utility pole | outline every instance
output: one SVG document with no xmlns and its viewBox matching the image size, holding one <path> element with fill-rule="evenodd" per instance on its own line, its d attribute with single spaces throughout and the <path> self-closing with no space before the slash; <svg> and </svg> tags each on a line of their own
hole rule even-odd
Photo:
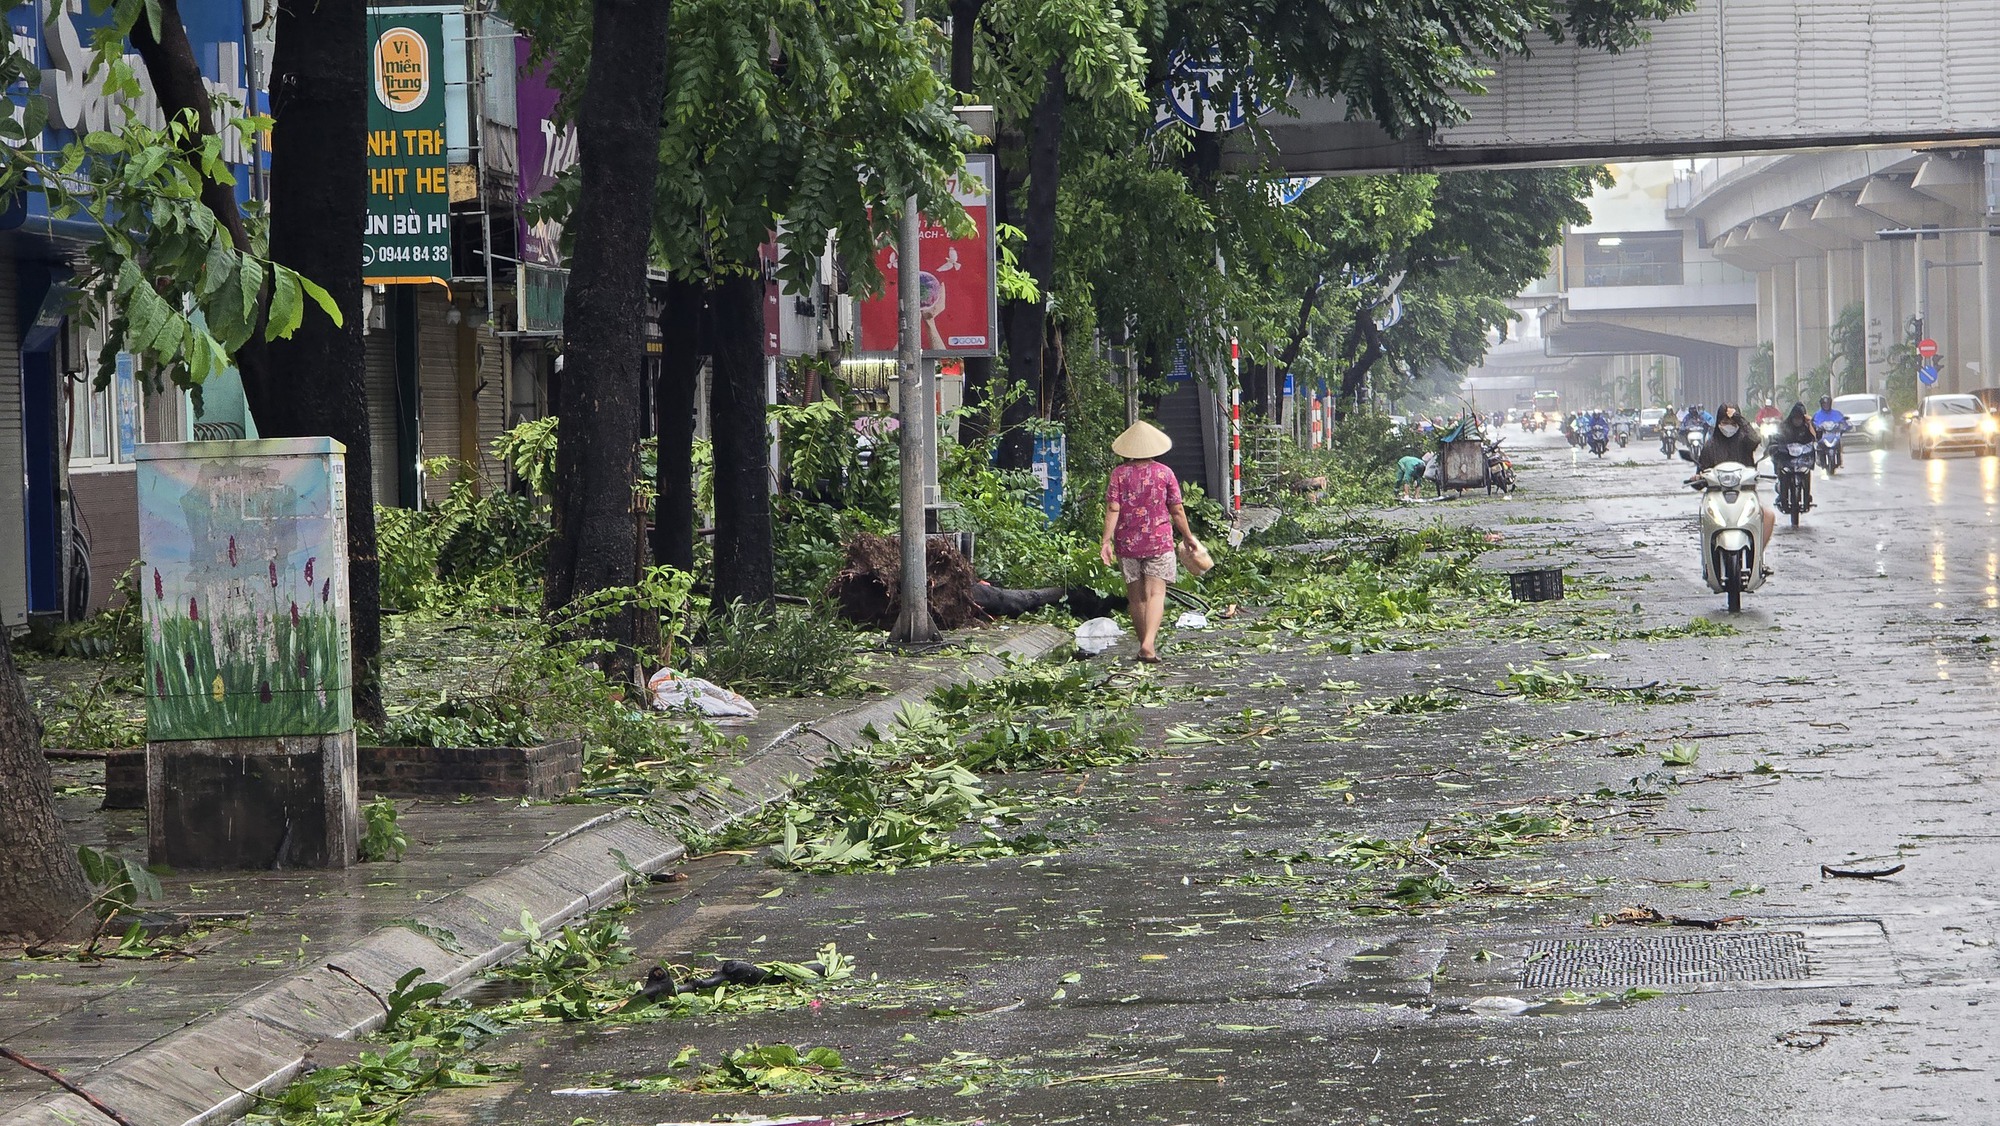
<svg viewBox="0 0 2000 1126">
<path fill-rule="evenodd" d="M 928 606 L 927 543 L 927 487 L 932 479 L 929 458 L 934 445 L 933 400 L 921 339 L 920 276 L 921 218 L 915 193 L 906 198 L 896 256 L 899 336 L 900 506 L 900 611 L 890 638 L 904 644 L 930 644 L 942 639 Z M 916 0 L 903 0 L 905 24 L 916 23 Z"/>
</svg>

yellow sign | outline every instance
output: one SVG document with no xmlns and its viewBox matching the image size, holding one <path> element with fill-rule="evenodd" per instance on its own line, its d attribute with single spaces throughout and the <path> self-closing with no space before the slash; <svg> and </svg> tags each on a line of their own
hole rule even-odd
<svg viewBox="0 0 2000 1126">
<path fill-rule="evenodd" d="M 422 35 L 408 27 L 391 27 L 378 38 L 374 52 L 374 76 L 377 97 L 383 106 L 394 112 L 409 112 L 422 106 L 429 94 L 431 79 L 431 63 L 428 45 Z"/>
</svg>

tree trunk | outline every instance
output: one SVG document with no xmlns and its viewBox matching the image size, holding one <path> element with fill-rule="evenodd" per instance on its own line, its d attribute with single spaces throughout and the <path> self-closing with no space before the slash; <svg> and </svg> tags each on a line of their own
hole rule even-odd
<svg viewBox="0 0 2000 1126">
<path fill-rule="evenodd" d="M 774 566 L 770 498 L 769 453 L 763 347 L 763 281 L 755 274 L 730 273 L 713 283 L 708 336 L 713 358 L 710 410 L 714 465 L 715 522 L 713 598 L 718 605 L 738 601 L 763 605 L 774 600 Z"/>
<path fill-rule="evenodd" d="M 217 135 L 209 95 L 179 10 L 179 0 L 158 0 L 161 34 L 156 40 L 149 21 L 142 14 L 128 36 L 149 76 L 162 111 L 171 120 L 191 111 L 202 137 Z M 200 197 L 241 254 L 253 250 L 236 197 L 236 186 L 202 175 Z M 252 387 L 267 395 L 276 393 L 267 347 L 263 339 L 264 316 L 260 313 L 253 336 L 232 358 L 249 397 Z M 184 151 L 199 152 L 200 138 L 190 138 Z M 365 118 L 360 136 L 365 145 Z M 257 409 L 256 401 L 251 399 L 253 416 Z"/>
<path fill-rule="evenodd" d="M 0 934 L 31 936 L 46 940 L 64 936 L 79 923 L 92 894 L 72 851 L 62 839 L 56 814 L 51 771 L 41 749 L 41 728 L 4 636 L 0 634 L 0 855 L 7 859 L 0 867 Z"/>
<path fill-rule="evenodd" d="M 571 227 L 574 237 L 571 279 L 565 302 L 566 352 L 553 505 L 556 522 L 545 575 L 544 604 L 553 610 L 594 592 L 633 584 L 638 553 L 633 486 L 637 479 L 646 277 L 668 52 L 669 0 L 594 0 L 591 57 L 576 120 L 581 183 Z M 592 626 L 592 633 L 630 647 L 636 640 L 634 616 L 625 613 Z M 630 652 L 614 663 L 613 673 L 626 673 Z"/>
<path fill-rule="evenodd" d="M 366 53 L 366 4 L 359 0 L 283 0 L 279 9 L 272 89 L 273 137 L 270 250 L 273 259 L 325 287 L 344 313 L 340 326 L 309 302 L 303 323 L 290 339 L 270 343 L 271 367 L 289 373 L 282 388 L 267 380 L 245 391 L 261 434 L 267 437 L 330 436 L 346 445 L 347 526 L 355 713 L 360 720 L 379 725 L 384 719 L 380 687 L 380 605 L 370 422 L 367 408 L 362 311 L 362 234 L 366 220 L 366 89 L 364 75 L 352 62 Z"/>
<path fill-rule="evenodd" d="M 1056 205 L 1060 171 L 1060 142 L 1068 92 L 1061 62 L 1049 66 L 1043 91 L 1031 112 L 1027 131 L 1028 173 L 1026 206 L 1018 221 L 1026 236 L 1019 266 L 1035 280 L 1045 300 L 1008 302 L 1004 309 L 1008 372 L 1013 386 L 1025 393 L 1008 404 L 1002 418 L 1004 429 L 998 448 L 997 463 L 1004 468 L 1025 470 L 1030 466 L 1031 443 L 1026 424 L 1045 408 L 1043 380 L 1047 318 L 1045 299 L 1053 288 L 1057 225 Z"/>
<path fill-rule="evenodd" d="M 1347 409 L 1352 409 L 1368 372 L 1384 355 L 1385 349 L 1380 333 L 1374 323 L 1371 311 L 1364 308 L 1358 312 L 1343 352 L 1343 358 L 1353 357 L 1345 370 L 1333 408 L 1336 417 Z"/>
<path fill-rule="evenodd" d="M 1277 359 L 1275 378 L 1281 387 L 1284 374 L 1290 371 L 1296 363 L 1308 334 L 1312 316 L 1325 284 L 1324 275 L 1316 277 L 1302 298 L 1300 310 L 1294 329 L 1285 347 Z M 1269 418 L 1274 423 L 1280 421 L 1282 409 L 1282 392 L 1273 388 L 1271 398 L 1275 401 L 1269 405 Z"/>
<path fill-rule="evenodd" d="M 693 448 L 696 398 L 703 352 L 700 334 L 706 288 L 700 284 L 675 278 L 668 283 L 667 297 L 659 320 L 663 350 L 659 384 L 655 396 L 655 432 L 657 436 L 655 515 L 652 544 L 655 564 L 689 572 L 694 569 L 695 527 Z"/>
</svg>

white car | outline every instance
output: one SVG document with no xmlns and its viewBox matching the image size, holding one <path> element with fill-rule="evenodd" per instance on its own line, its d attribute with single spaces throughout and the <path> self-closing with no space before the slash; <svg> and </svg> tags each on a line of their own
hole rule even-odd
<svg viewBox="0 0 2000 1126">
<path fill-rule="evenodd" d="M 1942 451 L 1957 449 L 1974 451 L 1983 455 L 2000 453 L 2000 424 L 1979 398 L 1970 394 L 1937 394 L 1923 398 L 1910 434 L 1910 450 L 1914 458 L 1927 459 Z"/>
<path fill-rule="evenodd" d="M 1877 448 L 1888 446 L 1892 437 L 1893 419 L 1884 396 L 1869 394 L 1853 394 L 1836 397 L 1833 401 L 1833 407 L 1847 418 L 1849 429 L 1845 440 L 1862 440 Z"/>
<path fill-rule="evenodd" d="M 1644 408 L 1639 413 L 1638 437 L 1645 439 L 1657 439 L 1659 435 L 1659 425 L 1666 412 L 1663 408 Z"/>
</svg>

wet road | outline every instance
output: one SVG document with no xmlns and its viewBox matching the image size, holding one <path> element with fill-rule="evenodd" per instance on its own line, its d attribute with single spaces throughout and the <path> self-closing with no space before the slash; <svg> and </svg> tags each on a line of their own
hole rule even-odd
<svg viewBox="0 0 2000 1126">
<path fill-rule="evenodd" d="M 545 1026 L 509 1038 L 495 1055 L 523 1065 L 516 1079 L 427 1099 L 408 1121 L 652 1124 L 743 1114 L 914 1111 L 930 1120 L 1023 1123 L 1795 1123 L 2000 1121 L 2000 959 L 1996 959 L 1995 676 L 2000 667 L 2000 461 L 1855 451 L 1798 530 L 1781 527 L 1770 558 L 1778 573 L 1733 620 L 1737 635 L 1608 641 L 1602 625 L 1684 626 L 1693 617 L 1729 618 L 1700 583 L 1685 466 L 1646 446 L 1581 460 L 1549 436 L 1512 432 L 1525 488 L 1515 498 L 1424 504 L 1405 516 L 1480 524 L 1507 537 L 1486 566 L 1561 565 L 1596 613 L 1539 631 L 1506 618 L 1454 633 L 1433 650 L 1343 656 L 1282 636 L 1264 652 L 1238 635 L 1175 638 L 1163 676 L 1229 693 L 1146 712 L 1149 735 L 1180 722 L 1219 732 L 1239 708 L 1298 709 L 1267 741 L 1168 745 L 1160 757 L 1061 783 L 1063 827 L 1085 843 L 1056 855 L 834 878 L 794 876 L 730 856 L 694 864 L 689 883 L 656 889 L 631 921 L 645 960 L 802 958 L 832 940 L 878 980 L 809 1009 L 604 1027 Z M 1595 819 L 1548 846 L 1449 865 L 1466 897 L 1415 913 L 1356 914 L 1345 870 L 1293 857 L 1360 836 L 1408 840 L 1427 824 L 1480 818 L 1517 806 Z M 853 1089 L 790 1098 L 603 1089 L 661 1074 L 685 1047 L 712 1063 L 727 1049 L 781 1042 L 839 1049 Z M 1683 702 L 1646 703 L 1597 692 L 1539 703 L 1486 694 L 1512 664 L 1588 672 L 1602 685 L 1685 684 L 1702 692 Z M 1462 690 L 1456 710 L 1339 722 L 1351 707 L 1443 684 Z M 1692 918 L 1748 917 L 1723 929 L 1591 927 L 1592 918 L 1640 906 Z M 1827 878 L 1819 866 L 1883 868 L 1906 869 L 1883 881 Z M 1627 983 L 1661 985 L 1660 996 L 1615 999 Z M 1699 750 L 1695 763 L 1663 762 L 1674 745 Z M 1357 878 L 1386 890 L 1407 870 Z"/>
</svg>

